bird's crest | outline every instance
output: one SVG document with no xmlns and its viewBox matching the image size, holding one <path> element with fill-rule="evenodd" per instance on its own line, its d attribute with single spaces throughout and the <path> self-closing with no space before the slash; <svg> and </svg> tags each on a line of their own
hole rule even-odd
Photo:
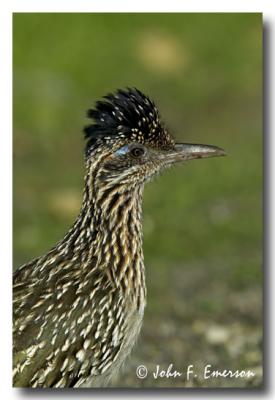
<svg viewBox="0 0 275 400">
<path fill-rule="evenodd" d="M 129 88 L 125 90 L 119 90 L 114 94 L 110 94 L 104 97 L 104 100 L 96 102 L 95 108 L 88 110 L 87 116 L 94 120 L 93 124 L 85 127 L 84 132 L 87 141 L 86 146 L 87 152 L 98 144 L 103 142 L 112 144 L 116 141 L 120 139 L 124 141 L 136 141 L 142 143 L 146 143 L 154 147 L 163 147 L 168 146 L 174 143 L 172 138 L 167 131 L 161 122 L 158 110 L 152 100 L 151 100 L 136 88 Z"/>
</svg>

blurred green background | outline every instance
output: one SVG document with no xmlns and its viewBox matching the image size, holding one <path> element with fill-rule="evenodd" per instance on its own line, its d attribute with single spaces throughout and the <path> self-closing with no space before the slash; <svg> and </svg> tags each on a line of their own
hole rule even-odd
<svg viewBox="0 0 275 400">
<path fill-rule="evenodd" d="M 261 385 L 262 290 L 262 14 L 14 14 L 14 231 L 14 268 L 44 253 L 64 235 L 76 217 L 80 206 L 83 182 L 83 149 L 82 126 L 86 124 L 85 112 L 98 98 L 120 87 L 135 86 L 154 99 L 168 128 L 179 141 L 213 144 L 225 148 L 229 157 L 195 161 L 169 171 L 146 187 L 144 199 L 144 248 L 147 274 L 148 304 L 141 336 L 117 385 L 139 387 L 173 386 L 220 387 L 228 386 L 255 387 Z M 157 364 L 166 369 L 170 363 L 184 372 L 187 365 L 192 364 L 201 371 L 206 364 L 223 369 L 251 369 L 257 374 L 254 379 L 202 379 L 201 374 L 187 383 L 185 378 L 154 380 L 151 373 Z M 141 380 L 136 377 L 135 370 L 140 363 L 149 368 L 148 378 Z"/>
</svg>

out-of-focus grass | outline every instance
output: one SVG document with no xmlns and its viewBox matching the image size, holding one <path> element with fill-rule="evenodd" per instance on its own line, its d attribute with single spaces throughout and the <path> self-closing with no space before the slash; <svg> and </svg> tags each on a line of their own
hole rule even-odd
<svg viewBox="0 0 275 400">
<path fill-rule="evenodd" d="M 250 290 L 254 290 L 258 306 L 248 312 L 255 313 L 261 306 L 262 258 L 261 238 L 262 233 L 262 22 L 259 14 L 16 14 L 14 19 L 14 267 L 43 253 L 63 236 L 77 215 L 80 204 L 83 179 L 83 165 L 81 128 L 85 123 L 84 112 L 99 97 L 119 87 L 136 86 L 152 97 L 158 105 L 164 120 L 178 141 L 197 142 L 214 144 L 226 149 L 229 157 L 195 161 L 169 171 L 146 188 L 144 202 L 144 247 L 148 278 L 148 319 L 165 309 L 163 291 L 172 295 L 169 307 L 179 300 L 184 315 L 184 302 L 188 301 L 195 314 L 210 319 L 221 319 L 221 311 L 231 316 L 230 294 L 248 293 L 246 301 L 251 302 Z M 180 291 L 177 273 L 192 285 L 197 285 L 200 301 L 195 294 L 186 298 L 186 285 Z M 253 326 L 260 328 L 261 315 L 253 315 Z M 173 298 L 173 285 L 178 287 L 178 297 Z M 197 283 L 197 271 L 203 274 Z"/>
</svg>

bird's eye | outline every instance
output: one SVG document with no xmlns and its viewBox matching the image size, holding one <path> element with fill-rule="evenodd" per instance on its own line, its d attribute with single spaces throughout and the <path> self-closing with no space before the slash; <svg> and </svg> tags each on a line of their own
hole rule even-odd
<svg viewBox="0 0 275 400">
<path fill-rule="evenodd" d="M 129 144 L 131 145 L 126 145 L 122 147 L 115 152 L 115 154 L 120 156 L 129 155 L 133 157 L 134 158 L 139 158 L 143 156 L 145 154 L 146 150 L 142 145 L 135 144 L 133 145 Z"/>
<path fill-rule="evenodd" d="M 135 158 L 139 158 L 143 156 L 145 152 L 145 149 L 142 147 L 133 147 L 130 152 L 133 157 Z"/>
</svg>

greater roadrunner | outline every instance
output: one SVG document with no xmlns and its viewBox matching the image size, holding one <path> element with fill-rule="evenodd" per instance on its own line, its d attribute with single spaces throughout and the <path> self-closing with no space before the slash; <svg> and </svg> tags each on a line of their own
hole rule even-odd
<svg viewBox="0 0 275 400">
<path fill-rule="evenodd" d="M 107 96 L 105 100 L 97 102 L 95 109 L 88 111 L 88 117 L 93 118 L 93 123 L 84 129 L 86 140 L 85 162 L 86 170 L 82 208 L 76 221 L 64 238 L 46 254 L 20 267 L 14 274 L 14 387 L 94 387 L 107 385 L 110 379 L 114 377 L 135 343 L 140 330 L 146 301 L 146 292 L 142 242 L 142 226 L 141 207 L 144 184 L 161 171 L 177 162 L 198 158 L 224 155 L 224 151 L 218 147 L 195 144 L 176 144 L 160 120 L 158 110 L 152 101 L 137 89 L 126 89 Z"/>
</svg>

